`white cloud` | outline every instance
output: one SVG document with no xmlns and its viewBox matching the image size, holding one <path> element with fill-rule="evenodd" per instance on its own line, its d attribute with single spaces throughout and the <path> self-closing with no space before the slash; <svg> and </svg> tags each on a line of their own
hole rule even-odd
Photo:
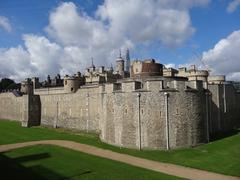
<svg viewBox="0 0 240 180">
<path fill-rule="evenodd" d="M 21 78 L 28 77 L 28 75 L 32 73 L 35 70 L 33 66 L 31 65 L 30 60 L 29 54 L 20 46 L 18 46 L 18 47 L 6 49 L 0 51 L 0 69 L 1 75 L 0 73 L 0 78 L 5 77 L 7 77 L 19 80 L 19 76 Z"/>
<path fill-rule="evenodd" d="M 57 74 L 59 71 L 59 61 L 62 56 L 61 55 L 63 51 L 60 46 L 54 43 L 50 43 L 49 40 L 44 37 L 37 36 L 33 35 L 24 35 L 23 38 L 25 42 L 25 47 L 20 46 L 12 48 L 7 49 L 3 49 L 0 53 L 0 66 L 1 76 L 9 77 L 17 80 L 21 80 L 27 77 L 35 76 L 39 76 L 43 77 L 49 74 Z"/>
<path fill-rule="evenodd" d="M 112 34 L 120 34 L 121 36 L 128 37 L 132 42 L 136 43 L 153 42 L 160 42 L 165 45 L 170 46 L 176 46 L 180 45 L 189 37 L 194 33 L 195 29 L 191 26 L 191 22 L 190 17 L 188 10 L 193 6 L 205 5 L 210 1 L 206 0 L 201 1 L 199 0 L 194 1 L 186 0 L 179 1 L 175 0 L 170 1 L 168 0 L 131 0 L 127 1 L 115 0 L 106 0 L 104 4 L 99 7 L 95 15 L 102 20 L 108 23 L 109 33 Z"/>
<path fill-rule="evenodd" d="M 3 28 L 5 31 L 10 32 L 12 31 L 12 28 L 10 23 L 8 19 L 9 18 L 3 17 L 5 16 L 0 16 L 0 28 Z"/>
<path fill-rule="evenodd" d="M 0 49 L 0 77 L 7 77 L 12 78 L 19 81 L 27 77 L 38 76 L 45 79 L 48 74 L 53 76 L 59 73 L 63 76 L 63 75 L 68 74 L 73 74 L 79 71 L 83 71 L 86 67 L 90 65 L 91 61 L 87 54 L 91 54 L 91 50 L 74 46 L 61 46 L 57 43 L 51 42 L 44 36 L 39 36 L 31 34 L 26 34 L 28 35 L 23 35 L 24 46 L 13 47 L 8 49 Z M 101 55 L 101 51 L 94 54 L 97 56 L 99 52 L 99 57 L 101 60 L 104 56 Z M 100 61 L 104 63 L 104 60 Z M 113 57 L 113 55 L 109 54 Z"/>
<path fill-rule="evenodd" d="M 232 13 L 238 8 L 239 5 L 240 7 L 240 0 L 235 0 L 231 1 L 228 5 L 227 10 L 227 12 Z"/>
<path fill-rule="evenodd" d="M 170 63 L 169 64 L 165 64 L 165 67 L 168 68 L 176 68 L 176 64 Z"/>
<path fill-rule="evenodd" d="M 231 80 L 236 80 L 236 79 L 240 80 L 240 50 L 239 52 L 240 46 L 240 30 L 232 32 L 227 38 L 221 40 L 215 45 L 213 49 L 208 50 L 207 52 L 203 52 L 203 56 L 202 59 L 206 64 L 210 66 L 214 73 L 222 74 L 226 74 L 228 79 Z"/>
<path fill-rule="evenodd" d="M 203 6 L 208 4 L 210 0 L 124 0 L 105 0 L 97 9 L 94 17 L 91 17 L 81 10 L 77 8 L 75 4 L 71 2 L 65 2 L 60 4 L 57 8 L 50 12 L 49 23 L 45 30 L 49 37 L 39 36 L 32 34 L 24 35 L 23 39 L 25 43 L 23 47 L 19 47 L 7 49 L 0 51 L 1 64 L 6 64 L 10 58 L 16 64 L 16 68 L 12 70 L 4 65 L 0 67 L 3 76 L 13 76 L 19 79 L 31 76 L 38 76 L 43 77 L 48 74 L 65 73 L 71 74 L 77 71 L 83 71 L 91 62 L 93 56 L 95 65 L 109 65 L 114 62 L 120 48 L 124 49 L 128 48 L 133 49 L 137 46 L 156 43 L 168 46 L 175 47 L 184 43 L 195 31 L 191 24 L 189 9 L 195 6 Z M 11 58 L 13 53 L 15 53 L 15 57 Z"/>
<path fill-rule="evenodd" d="M 91 17 L 77 8 L 73 2 L 63 3 L 50 13 L 49 24 L 45 29 L 51 37 L 53 37 L 56 41 L 65 45 L 78 46 L 86 48 L 95 48 L 110 46 L 114 49 L 127 42 L 135 44 L 137 43 L 156 42 L 160 42 L 165 45 L 170 46 L 176 46 L 180 45 L 196 31 L 191 25 L 191 19 L 189 13 L 189 7 L 206 5 L 210 0 L 183 0 L 179 1 L 175 0 L 170 1 L 164 0 L 124 0 L 107 0 L 101 5 L 100 5 L 96 11 L 96 17 Z"/>
</svg>

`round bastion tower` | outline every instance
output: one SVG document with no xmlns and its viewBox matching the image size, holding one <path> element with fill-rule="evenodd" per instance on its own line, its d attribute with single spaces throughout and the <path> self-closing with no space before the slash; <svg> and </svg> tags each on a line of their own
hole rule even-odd
<svg viewBox="0 0 240 180">
<path fill-rule="evenodd" d="M 72 93 L 76 92 L 79 88 L 80 84 L 80 80 L 79 77 L 75 76 L 70 76 L 66 75 L 64 78 L 64 89 L 65 93 Z"/>
</svg>

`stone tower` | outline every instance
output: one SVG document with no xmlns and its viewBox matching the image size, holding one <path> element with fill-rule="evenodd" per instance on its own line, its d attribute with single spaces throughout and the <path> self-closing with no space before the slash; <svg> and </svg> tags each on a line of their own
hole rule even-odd
<svg viewBox="0 0 240 180">
<path fill-rule="evenodd" d="M 79 78 L 74 76 L 70 76 L 66 75 L 64 78 L 64 89 L 65 93 L 73 93 L 77 91 L 80 85 L 80 80 Z"/>
<path fill-rule="evenodd" d="M 23 94 L 27 94 L 32 95 L 33 93 L 33 83 L 30 78 L 25 79 L 27 80 L 21 82 L 21 91 Z"/>
<path fill-rule="evenodd" d="M 124 76 L 124 60 L 121 56 L 121 49 L 119 55 L 119 56 L 116 60 L 116 72 L 122 76 L 123 78 Z"/>
</svg>

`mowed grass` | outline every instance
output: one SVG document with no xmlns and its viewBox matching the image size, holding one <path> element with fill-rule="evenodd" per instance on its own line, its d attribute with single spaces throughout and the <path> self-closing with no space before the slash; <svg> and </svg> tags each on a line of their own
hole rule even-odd
<svg viewBox="0 0 240 180">
<path fill-rule="evenodd" d="M 156 179 L 181 179 L 176 177 L 136 167 L 122 163 L 98 157 L 75 151 L 55 146 L 45 145 L 39 145 L 37 146 L 22 148 L 13 151 L 0 154 L 0 159 L 1 177 L 4 177 L 6 179 L 49 179 L 53 180 L 66 179 L 89 179 L 87 180 L 94 179 L 120 179 L 124 180 L 129 179 L 137 179 L 141 180 Z"/>
<path fill-rule="evenodd" d="M 166 151 L 162 151 L 158 150 L 150 151 L 145 150 L 141 151 L 131 149 L 115 147 L 101 142 L 97 136 L 92 134 L 76 134 L 59 130 L 51 129 L 40 127 L 22 128 L 18 122 L 0 121 L 0 144 L 5 144 L 37 140 L 54 139 L 59 139 L 70 140 L 81 143 L 88 144 L 118 152 L 128 154 L 135 156 L 153 160 L 158 161 L 172 163 L 195 168 L 206 170 L 229 175 L 240 176 L 240 135 L 239 133 L 229 137 L 203 145 L 194 148 L 174 150 Z"/>
</svg>

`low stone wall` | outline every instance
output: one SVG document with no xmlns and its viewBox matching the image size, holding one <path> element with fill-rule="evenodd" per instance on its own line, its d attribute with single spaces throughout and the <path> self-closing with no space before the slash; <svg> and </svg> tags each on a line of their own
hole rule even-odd
<svg viewBox="0 0 240 180">
<path fill-rule="evenodd" d="M 40 120 L 41 116 L 40 115 L 41 109 L 41 105 L 39 96 L 35 95 L 30 95 L 16 96 L 11 92 L 7 93 L 0 93 L 0 119 L 6 119 L 11 120 L 20 121 L 24 127 L 27 127 L 36 125 L 40 125 Z"/>
<path fill-rule="evenodd" d="M 36 95 L 40 95 L 55 94 L 62 94 L 66 93 L 64 89 L 64 87 L 54 87 L 52 88 L 44 88 L 34 89 L 34 94 Z"/>
<path fill-rule="evenodd" d="M 20 97 L 16 97 L 12 92 L 8 92 L 6 93 L 0 93 L 0 119 L 5 119 L 12 120 L 21 121 L 23 114 L 23 110 L 24 112 L 23 106 L 24 100 L 22 96 Z"/>
<path fill-rule="evenodd" d="M 101 94 L 98 92 L 100 87 L 96 87 L 92 88 L 86 88 L 80 89 L 75 93 L 64 94 L 40 95 L 41 107 L 41 124 L 44 125 L 54 127 L 61 127 L 86 131 L 90 131 L 99 132 L 99 123 L 100 119 L 99 100 Z"/>
</svg>

